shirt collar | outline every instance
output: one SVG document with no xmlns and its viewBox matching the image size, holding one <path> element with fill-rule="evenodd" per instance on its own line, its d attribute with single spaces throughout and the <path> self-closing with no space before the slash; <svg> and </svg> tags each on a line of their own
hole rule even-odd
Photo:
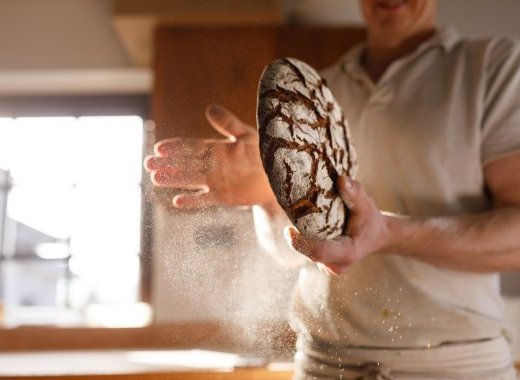
<svg viewBox="0 0 520 380">
<path fill-rule="evenodd" d="M 451 27 L 442 26 L 438 28 L 436 33 L 430 38 L 421 44 L 414 52 L 409 55 L 410 58 L 418 55 L 427 50 L 437 47 L 442 48 L 446 54 L 450 52 L 459 41 L 460 37 L 457 31 Z M 361 43 L 351 49 L 340 59 L 343 69 L 350 73 L 356 74 L 361 68 L 361 56 L 366 47 L 366 43 Z"/>
<path fill-rule="evenodd" d="M 460 37 L 458 33 L 454 28 L 447 26 L 442 26 L 437 29 L 437 31 L 431 38 L 420 45 L 417 51 L 426 49 L 432 47 L 440 46 L 444 49 L 445 53 L 449 53 L 459 41 Z"/>
</svg>

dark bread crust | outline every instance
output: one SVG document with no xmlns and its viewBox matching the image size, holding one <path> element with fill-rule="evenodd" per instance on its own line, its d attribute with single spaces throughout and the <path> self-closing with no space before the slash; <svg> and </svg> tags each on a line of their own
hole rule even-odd
<svg viewBox="0 0 520 380">
<path fill-rule="evenodd" d="M 354 178 L 357 165 L 348 125 L 339 106 L 327 86 L 324 79 L 311 67 L 291 57 L 271 62 L 265 69 L 260 80 L 257 108 L 257 121 L 259 133 L 261 158 L 270 183 L 279 203 L 302 234 L 315 238 L 333 238 L 343 234 L 348 218 L 348 212 L 335 188 L 335 181 L 342 173 Z"/>
</svg>

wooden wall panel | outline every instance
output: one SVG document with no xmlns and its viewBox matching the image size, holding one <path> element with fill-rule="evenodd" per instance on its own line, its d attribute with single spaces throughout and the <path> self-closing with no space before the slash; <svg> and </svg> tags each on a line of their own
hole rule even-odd
<svg viewBox="0 0 520 380">
<path fill-rule="evenodd" d="M 302 59 L 317 68 L 322 68 L 332 63 L 349 48 L 364 38 L 364 32 L 361 28 L 275 27 L 161 27 L 156 30 L 154 60 L 154 89 L 152 99 L 152 116 L 156 124 L 156 139 L 176 136 L 199 137 L 214 137 L 218 136 L 207 124 L 204 117 L 204 110 L 207 104 L 217 102 L 231 109 L 244 120 L 254 126 L 255 122 L 256 96 L 258 80 L 265 65 L 276 58 L 290 56 Z"/>
<path fill-rule="evenodd" d="M 155 85 L 152 99 L 152 110 L 153 118 L 156 123 L 156 132 L 159 139 L 173 135 L 177 136 L 206 137 L 217 136 L 206 124 L 204 117 L 204 108 L 208 103 L 217 102 L 232 109 L 241 117 L 251 123 L 256 122 L 250 113 L 255 105 L 255 97 L 258 75 L 261 71 L 264 63 L 274 55 L 272 40 L 273 29 L 267 28 L 188 28 L 182 29 L 162 28 L 157 31 L 155 57 Z"/>
<path fill-rule="evenodd" d="M 303 60 L 319 70 L 324 68 L 332 64 L 350 48 L 364 40 L 365 36 L 365 29 L 357 27 L 282 27 L 276 29 L 275 46 L 275 58 L 286 56 L 292 56 Z"/>
</svg>

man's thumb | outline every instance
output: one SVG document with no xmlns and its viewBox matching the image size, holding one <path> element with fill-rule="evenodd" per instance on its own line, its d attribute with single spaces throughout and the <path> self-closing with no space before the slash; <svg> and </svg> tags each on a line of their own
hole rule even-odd
<svg viewBox="0 0 520 380">
<path fill-rule="evenodd" d="M 355 211 L 357 207 L 357 196 L 358 185 L 356 182 L 344 175 L 338 177 L 336 184 L 339 194 L 341 198 L 349 210 Z"/>
<path fill-rule="evenodd" d="M 208 121 L 214 129 L 232 141 L 241 136 L 252 132 L 254 129 L 243 122 L 234 114 L 222 106 L 215 104 L 207 106 L 205 114 Z"/>
</svg>

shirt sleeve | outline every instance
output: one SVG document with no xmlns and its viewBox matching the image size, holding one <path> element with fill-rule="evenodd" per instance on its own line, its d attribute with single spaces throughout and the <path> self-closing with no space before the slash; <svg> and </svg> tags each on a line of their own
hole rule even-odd
<svg viewBox="0 0 520 380">
<path fill-rule="evenodd" d="M 520 43 L 513 39 L 494 39 L 490 44 L 489 55 L 487 56 L 486 75 L 486 85 L 484 97 L 484 110 L 482 126 L 482 142 L 481 151 L 482 161 L 484 165 L 492 161 L 512 155 L 520 152 Z"/>
</svg>

